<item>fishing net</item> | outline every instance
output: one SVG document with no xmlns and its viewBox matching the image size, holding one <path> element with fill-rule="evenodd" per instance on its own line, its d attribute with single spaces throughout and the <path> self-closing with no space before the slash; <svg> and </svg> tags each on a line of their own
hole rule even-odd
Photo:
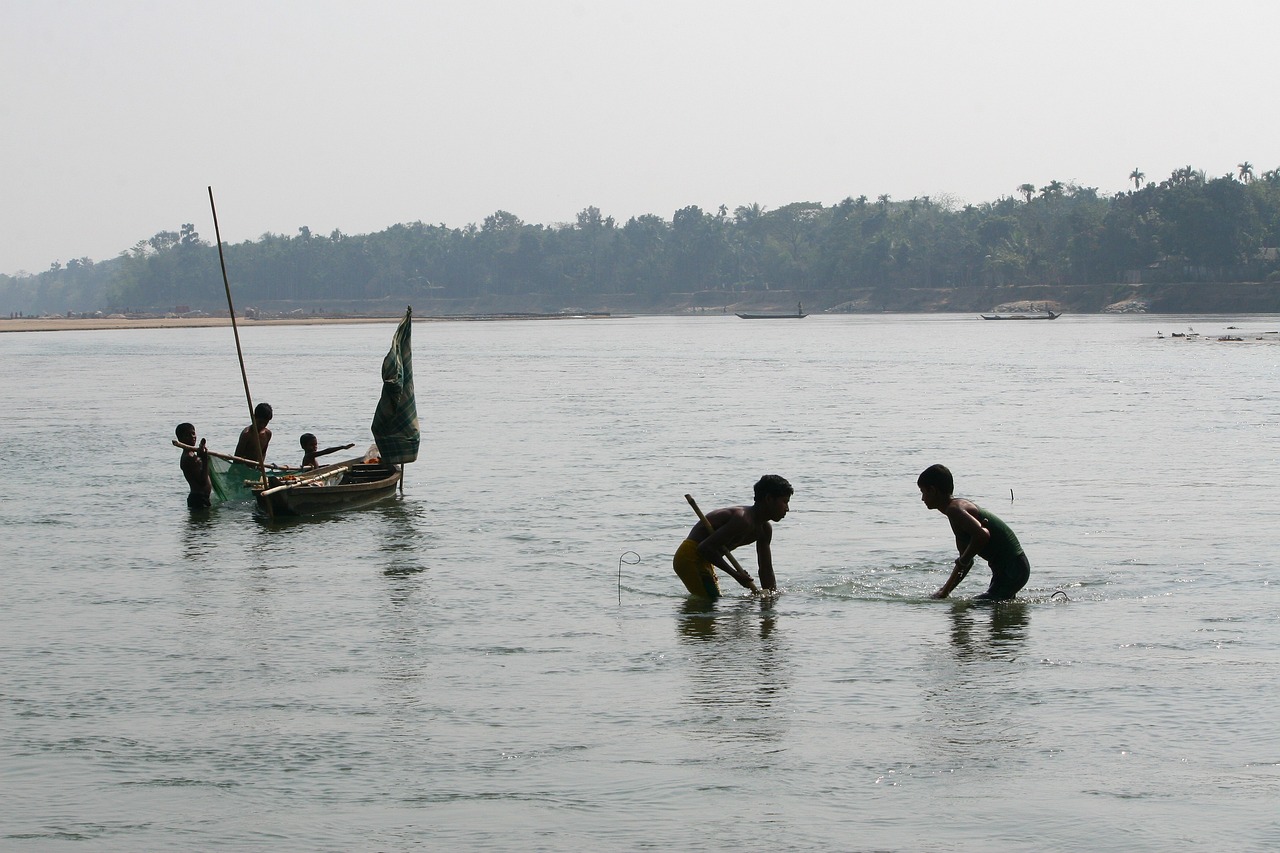
<svg viewBox="0 0 1280 853">
<path fill-rule="evenodd" d="M 253 499 L 253 493 L 245 481 L 260 482 L 260 473 L 256 468 L 210 456 L 210 476 L 214 493 L 213 504 Z"/>
</svg>

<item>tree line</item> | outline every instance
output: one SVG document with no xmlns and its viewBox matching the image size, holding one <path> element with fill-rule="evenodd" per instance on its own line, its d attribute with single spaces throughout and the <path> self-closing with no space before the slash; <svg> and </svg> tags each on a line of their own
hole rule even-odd
<svg viewBox="0 0 1280 853">
<path fill-rule="evenodd" d="M 888 294 L 903 287 L 957 288 L 1009 284 L 1091 284 L 1132 281 L 1280 281 L 1280 168 L 1255 176 L 1251 164 L 1241 163 L 1238 172 L 1211 179 L 1188 165 L 1158 183 L 1133 169 L 1133 189 L 1108 196 L 1072 183 L 1024 184 L 1012 195 L 990 203 L 958 205 L 948 198 L 849 197 L 833 205 L 801 201 L 770 210 L 755 204 L 710 212 L 693 205 L 676 211 L 669 220 L 649 213 L 619 223 L 593 206 L 582 210 L 571 224 L 533 225 L 504 210 L 461 228 L 412 222 L 365 235 L 317 234 L 304 226 L 291 236 L 271 234 L 223 248 L 238 307 L 265 303 L 307 305 L 371 300 L 542 294 L 569 306 L 585 295 L 630 294 L 650 297 L 657 306 L 677 293 L 872 288 Z M 178 305 L 205 311 L 225 310 L 217 247 L 200 237 L 192 223 L 162 232 L 101 263 L 82 257 L 26 277 L 0 275 L 0 309 L 14 312 L 173 311 Z"/>
</svg>

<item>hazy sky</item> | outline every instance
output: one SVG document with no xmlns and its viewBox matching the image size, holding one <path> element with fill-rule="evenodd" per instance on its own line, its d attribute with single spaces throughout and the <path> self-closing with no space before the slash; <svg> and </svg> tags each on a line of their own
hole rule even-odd
<svg viewBox="0 0 1280 853">
<path fill-rule="evenodd" d="M 206 187 L 214 186 L 224 241 L 239 242 L 269 232 L 365 233 L 410 220 L 461 226 L 504 209 L 531 223 L 571 222 L 589 204 L 620 221 L 649 212 L 667 218 L 680 207 L 840 201 L 844 196 L 949 196 L 964 203 L 988 201 L 1057 179 L 1113 192 L 1124 189 L 1135 166 L 1157 181 L 1186 164 L 1218 177 L 1249 161 L 1257 172 L 1280 167 L 1276 50 L 1280 5 L 1272 0 L 1199 2 L 851 1 L 547 0 L 160 2 L 144 0 L 0 0 L 0 151 L 4 163 L 0 209 L 0 272 L 39 271 L 72 258 L 108 259 L 153 234 L 191 221 L 206 240 L 214 237 Z"/>
</svg>

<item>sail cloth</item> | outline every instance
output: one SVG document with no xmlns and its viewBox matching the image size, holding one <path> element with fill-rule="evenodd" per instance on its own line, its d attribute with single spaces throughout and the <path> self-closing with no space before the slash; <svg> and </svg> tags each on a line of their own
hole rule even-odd
<svg viewBox="0 0 1280 853">
<path fill-rule="evenodd" d="M 371 428 L 383 462 L 391 464 L 409 463 L 416 460 L 420 442 L 420 435 L 413 384 L 410 345 L 412 321 L 410 307 L 396 329 L 389 352 L 383 361 L 382 374 L 383 383 L 380 400 L 374 415 Z"/>
</svg>

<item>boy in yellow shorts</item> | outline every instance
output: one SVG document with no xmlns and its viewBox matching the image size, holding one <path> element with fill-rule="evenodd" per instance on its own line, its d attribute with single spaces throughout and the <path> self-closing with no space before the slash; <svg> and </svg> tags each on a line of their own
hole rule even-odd
<svg viewBox="0 0 1280 853">
<path fill-rule="evenodd" d="M 729 564 L 726 556 L 736 548 L 755 542 L 760 581 L 764 589 L 776 592 L 776 582 L 771 559 L 772 522 L 780 521 L 787 514 L 793 489 L 787 480 L 775 473 L 762 477 L 754 486 L 754 504 L 750 506 L 735 506 L 714 510 L 706 516 L 715 532 L 709 531 L 699 519 L 677 550 L 673 560 L 673 568 L 691 594 L 712 599 L 721 597 L 715 568 L 729 574 L 742 586 L 755 592 L 759 590 L 753 578 L 745 571 L 740 572 Z"/>
</svg>

